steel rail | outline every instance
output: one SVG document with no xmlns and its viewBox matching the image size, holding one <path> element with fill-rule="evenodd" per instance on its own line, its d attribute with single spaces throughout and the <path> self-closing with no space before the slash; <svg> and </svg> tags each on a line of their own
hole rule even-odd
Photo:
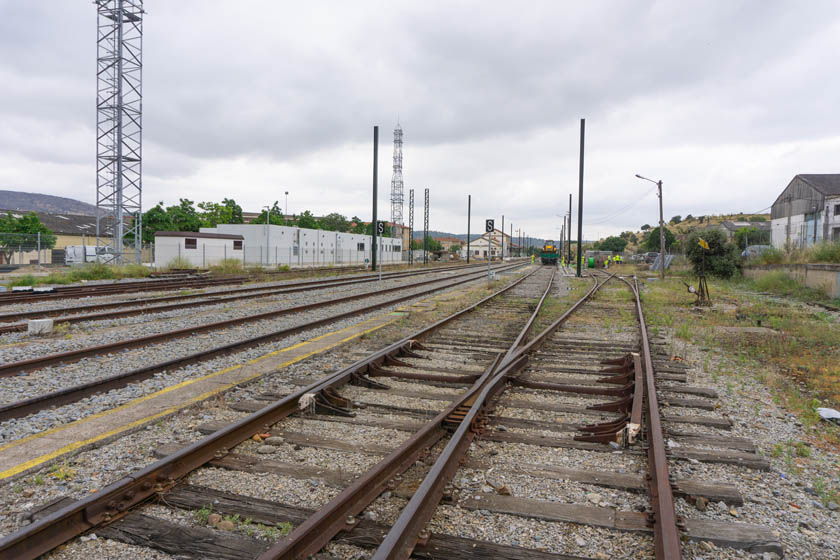
<svg viewBox="0 0 840 560">
<path fill-rule="evenodd" d="M 150 280 L 139 282 L 125 282 L 109 284 L 98 284 L 86 286 L 60 287 L 51 292 L 12 292 L 0 293 L 0 305 L 36 302 L 55 299 L 65 299 L 73 297 L 93 297 L 111 295 L 129 292 L 165 290 L 181 288 L 192 288 L 231 284 L 240 284 L 248 280 L 249 276 L 241 275 L 221 278 L 205 278 Z"/>
<path fill-rule="evenodd" d="M 656 558 L 660 560 L 679 560 L 681 556 L 680 533 L 675 512 L 673 492 L 669 476 L 666 452 L 655 382 L 653 365 L 646 325 L 639 294 L 638 281 L 634 277 L 633 290 L 642 340 L 642 356 L 644 361 L 645 379 L 645 394 L 647 406 L 646 422 L 648 445 L 648 481 L 653 509 L 654 537 Z"/>
<path fill-rule="evenodd" d="M 0 421 L 23 417 L 50 407 L 65 405 L 82 399 L 88 396 L 120 388 L 132 383 L 152 377 L 155 373 L 206 361 L 280 338 L 368 312 L 456 285 L 475 280 L 467 278 L 442 287 L 435 287 L 418 294 L 412 294 L 363 308 L 341 313 L 292 327 L 286 328 L 249 339 L 232 343 L 201 352 L 146 366 L 98 380 L 66 388 L 61 390 L 12 403 L 0 407 Z M 523 265 L 518 264 L 506 270 L 513 270 Z"/>
<path fill-rule="evenodd" d="M 425 527 L 431 519 L 440 500 L 444 495 L 445 487 L 455 474 L 481 426 L 480 417 L 490 405 L 493 398 L 506 387 L 507 381 L 527 364 L 529 353 L 539 347 L 548 335 L 559 327 L 595 293 L 605 282 L 599 283 L 597 277 L 593 277 L 594 281 L 591 289 L 567 311 L 527 344 L 518 349 L 505 364 L 500 367 L 490 380 L 484 383 L 479 394 L 473 401 L 470 408 L 445 447 L 375 553 L 374 560 L 397 559 L 406 559 L 410 557 L 416 545 L 425 541 L 428 537 Z"/>
<path fill-rule="evenodd" d="M 440 413 L 364 474 L 357 479 L 284 538 L 259 556 L 258 560 L 299 559 L 316 553 L 342 530 L 351 530 L 359 521 L 356 516 L 372 502 L 388 487 L 395 488 L 399 481 L 399 476 L 419 459 L 447 433 L 446 423 L 461 409 L 471 405 L 479 392 L 491 380 L 496 369 L 510 362 L 509 354 L 499 355 L 478 380 Z M 530 329 L 551 287 L 555 272 L 553 272 L 546 288 L 535 309 L 511 347 L 515 349 L 522 341 L 524 332 Z"/>
<path fill-rule="evenodd" d="M 316 393 L 345 384 L 364 375 L 366 370 L 404 353 L 410 353 L 410 347 L 423 337 L 508 291 L 532 275 L 536 270 L 483 299 L 364 358 L 267 406 L 260 410 L 102 489 L 95 494 L 81 499 L 44 517 L 21 529 L 0 539 L 0 560 L 30 560 L 97 526 L 116 520 L 133 507 L 172 488 L 176 481 L 215 458 L 224 456 L 228 450 L 249 438 L 255 433 L 268 431 L 269 427 L 298 410 L 299 399 L 309 393 Z M 416 298 L 416 294 L 401 299 Z"/>
<path fill-rule="evenodd" d="M 71 307 L 6 314 L 0 315 L 0 321 L 59 316 L 69 312 L 77 313 L 80 311 L 98 309 L 115 309 L 135 306 L 130 309 L 64 317 L 57 321 L 64 323 L 74 323 L 139 315 L 209 305 L 215 305 L 234 301 L 259 298 L 337 286 L 337 287 L 378 281 L 378 275 L 371 274 L 363 277 L 355 277 L 348 279 L 337 278 L 306 281 L 280 285 L 241 288 L 219 292 L 179 295 L 90 305 L 78 307 Z M 444 272 L 455 269 L 477 268 L 471 264 L 470 267 L 444 267 L 437 269 L 426 269 L 419 271 L 400 271 L 383 274 L 383 278 L 391 279 Z M 27 323 L 0 324 L 0 333 L 22 331 L 27 329 Z M 184 303 L 165 303 L 170 302 L 199 299 L 205 297 L 199 301 L 188 301 Z M 161 303 L 165 305 L 154 305 Z"/>
<path fill-rule="evenodd" d="M 299 305 L 242 317 L 230 319 L 179 329 L 73 350 L 7 363 L 0 365 L 0 377 L 6 377 L 52 365 L 72 363 L 86 357 L 154 344 L 191 336 L 199 333 L 227 328 L 233 326 L 269 319 L 327 306 L 376 296 L 384 294 L 448 280 L 448 278 L 436 278 L 413 283 L 407 286 L 398 286 L 365 293 L 339 297 L 312 303 Z M 484 273 L 471 271 L 454 277 L 478 276 Z M 504 266 L 496 270 L 508 270 Z M 513 267 L 522 265 L 507 265 Z"/>
</svg>

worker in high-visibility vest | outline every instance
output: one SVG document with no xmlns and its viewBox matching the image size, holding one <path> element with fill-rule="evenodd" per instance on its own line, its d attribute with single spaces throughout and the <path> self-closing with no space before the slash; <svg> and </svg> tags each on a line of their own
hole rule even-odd
<svg viewBox="0 0 840 560">
<path fill-rule="evenodd" d="M 535 256 L 533 253 L 531 256 L 531 264 L 534 264 L 535 260 Z"/>
</svg>

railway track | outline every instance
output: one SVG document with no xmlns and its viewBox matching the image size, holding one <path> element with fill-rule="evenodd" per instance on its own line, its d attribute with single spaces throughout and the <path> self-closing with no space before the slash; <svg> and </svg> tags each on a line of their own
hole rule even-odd
<svg viewBox="0 0 840 560">
<path fill-rule="evenodd" d="M 689 386 L 680 368 L 668 362 L 646 332 L 638 285 L 620 279 L 594 278 L 588 292 L 561 315 L 543 307 L 552 292 L 553 269 L 544 267 L 494 295 L 324 377 L 312 373 L 296 379 L 278 380 L 275 390 L 229 404 L 233 410 L 248 414 L 233 423 L 211 422 L 197 428 L 207 436 L 187 446 L 165 446 L 157 451 L 162 459 L 82 500 L 58 500 L 42 509 L 32 524 L 0 541 L 0 558 L 33 558 L 88 530 L 105 537 L 178 555 L 223 558 L 304 558 L 325 549 L 328 557 L 356 557 L 374 547 L 374 558 L 487 558 L 536 559 L 633 557 L 680 558 L 687 543 L 701 541 L 758 552 L 780 550 L 777 537 L 757 526 L 676 518 L 674 497 L 737 501 L 738 489 L 714 482 L 671 478 L 667 468 L 675 461 L 722 462 L 760 470 L 764 464 L 743 440 L 684 429 L 723 422 L 690 411 L 712 407 L 710 391 Z M 292 523 L 292 532 L 278 541 L 217 529 L 207 516 L 198 524 L 193 514 L 210 509 L 214 514 L 274 527 Z M 593 550 L 581 535 L 581 528 L 593 528 L 618 546 Z M 587 493 L 560 485 L 561 479 L 585 486 Z M 262 493 L 264 485 L 284 490 Z M 492 538 L 479 530 L 489 526 Z"/>
<path fill-rule="evenodd" d="M 133 348 L 142 348 L 152 344 L 166 342 L 200 333 L 222 329 L 348 302 L 352 302 L 394 293 L 393 297 L 349 311 L 341 311 L 291 326 L 277 329 L 263 335 L 250 337 L 164 361 L 145 365 L 115 375 L 98 378 L 94 380 L 0 406 L 0 421 L 23 417 L 51 407 L 66 405 L 92 395 L 123 387 L 149 378 L 157 373 L 207 361 L 281 338 L 393 305 L 407 300 L 483 278 L 485 271 L 481 270 L 459 270 L 450 276 L 431 279 L 365 293 L 328 299 L 314 303 L 299 305 L 242 317 L 100 345 L 0 365 L 0 377 L 15 375 L 57 364 L 67 364 L 86 358 L 106 355 Z M 522 264 L 497 267 L 498 272 L 518 269 Z M 409 290 L 430 285 L 419 292 Z"/>
<path fill-rule="evenodd" d="M 368 274 L 360 277 L 303 281 L 278 285 L 265 285 L 228 289 L 220 292 L 180 294 L 170 296 L 134 299 L 124 301 L 73 306 L 42 310 L 22 311 L 0 315 L 0 334 L 8 332 L 19 332 L 27 330 L 27 323 L 16 321 L 54 317 L 59 322 L 68 324 L 141 315 L 209 305 L 220 305 L 233 302 L 332 287 L 340 287 L 378 281 L 378 274 Z M 444 272 L 448 270 L 464 270 L 468 267 L 458 266 L 454 267 L 439 267 L 414 271 L 404 271 L 383 273 L 382 279 L 400 278 Z M 77 314 L 83 311 L 102 311 L 98 313 Z M 481 265 L 472 265 L 468 268 L 477 268 Z"/>
<path fill-rule="evenodd" d="M 223 285 L 238 284 L 257 279 L 304 276 L 312 274 L 341 274 L 363 272 L 366 268 L 354 267 L 327 267 L 329 268 L 293 269 L 286 271 L 264 271 L 257 273 L 215 277 L 203 275 L 199 276 L 185 276 L 135 281 L 52 287 L 49 291 L 13 291 L 0 293 L 0 306 L 75 298 L 94 297 L 149 291 L 161 291 L 183 289 L 200 289 Z M 390 267 L 400 265 L 385 265 Z M 438 268 L 436 265 L 428 268 Z"/>
</svg>

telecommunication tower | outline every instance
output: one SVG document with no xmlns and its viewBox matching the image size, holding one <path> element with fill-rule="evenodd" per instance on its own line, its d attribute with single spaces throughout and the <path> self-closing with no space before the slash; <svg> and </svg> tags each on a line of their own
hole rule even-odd
<svg viewBox="0 0 840 560">
<path fill-rule="evenodd" d="M 403 158 L 402 154 L 403 138 L 403 132 L 401 127 L 398 122 L 394 131 L 393 166 L 393 171 L 391 185 L 391 221 L 394 227 L 403 225 Z"/>
<path fill-rule="evenodd" d="M 142 121 L 142 32 L 143 0 L 96 0 L 97 12 L 97 246 L 104 245 L 100 238 L 110 238 L 113 249 L 111 260 L 122 263 L 126 244 L 134 245 L 135 259 L 140 263 L 142 199 L 141 157 Z"/>
</svg>

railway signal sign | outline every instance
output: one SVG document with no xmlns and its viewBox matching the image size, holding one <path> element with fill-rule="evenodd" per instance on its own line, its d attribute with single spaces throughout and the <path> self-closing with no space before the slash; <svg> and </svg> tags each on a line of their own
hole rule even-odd
<svg viewBox="0 0 840 560">
<path fill-rule="evenodd" d="M 385 221 L 377 221 L 377 234 L 379 235 L 383 235 L 385 231 L 386 223 Z"/>
<path fill-rule="evenodd" d="M 486 233 L 492 233 L 494 230 L 494 220 L 492 219 L 489 219 L 485 220 L 485 229 Z"/>
</svg>

